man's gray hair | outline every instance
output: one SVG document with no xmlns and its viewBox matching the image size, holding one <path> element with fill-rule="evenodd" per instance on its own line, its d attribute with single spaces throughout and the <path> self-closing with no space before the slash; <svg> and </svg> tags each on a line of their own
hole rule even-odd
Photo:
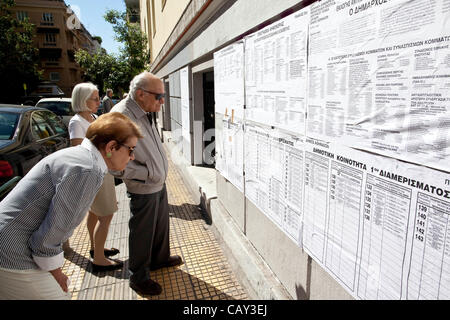
<svg viewBox="0 0 450 320">
<path fill-rule="evenodd" d="M 111 89 L 107 89 L 106 92 L 106 94 L 113 93 L 113 90 Z"/>
<path fill-rule="evenodd" d="M 130 83 L 129 91 L 129 95 L 134 99 L 136 98 L 135 95 L 137 90 L 145 88 L 149 81 L 149 76 L 151 77 L 155 77 L 153 74 L 147 71 L 145 71 L 135 76 Z"/>
<path fill-rule="evenodd" d="M 75 86 L 72 92 L 72 108 L 75 113 L 77 113 L 85 111 L 90 111 L 90 109 L 88 108 L 86 103 L 87 101 L 93 93 L 94 91 L 98 91 L 98 87 L 93 84 L 89 82 L 85 82 L 87 83 L 80 83 Z"/>
</svg>

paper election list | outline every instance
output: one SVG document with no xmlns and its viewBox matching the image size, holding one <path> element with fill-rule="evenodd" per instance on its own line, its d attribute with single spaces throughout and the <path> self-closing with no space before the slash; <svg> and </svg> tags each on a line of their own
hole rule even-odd
<svg viewBox="0 0 450 320">
<path fill-rule="evenodd" d="M 401 299 L 402 283 L 406 268 L 404 263 L 407 252 L 408 218 L 412 198 L 411 191 L 394 182 L 388 181 L 371 173 L 373 162 L 388 169 L 397 161 L 391 159 L 374 156 L 363 152 L 313 139 L 307 138 L 305 149 L 305 204 L 303 234 L 303 248 L 350 293 L 357 299 Z"/>
<path fill-rule="evenodd" d="M 215 112 L 215 166 L 216 170 L 220 172 L 223 177 L 228 177 L 226 162 L 225 154 L 224 152 L 225 148 L 224 129 L 223 127 L 224 123 L 224 115 Z"/>
<path fill-rule="evenodd" d="M 244 118 L 244 45 L 242 41 L 230 45 L 214 53 L 214 83 L 215 105 L 215 112 L 232 116 L 242 119 Z"/>
<path fill-rule="evenodd" d="M 309 9 L 305 8 L 282 19 L 245 38 L 245 88 L 246 104 L 245 115 L 246 119 L 291 131 L 304 135 L 306 100 L 306 87 L 307 43 L 309 16 Z"/>
<path fill-rule="evenodd" d="M 450 195 L 448 175 L 439 171 L 386 158 L 385 161 L 373 161 L 367 175 L 364 201 L 365 205 L 361 256 L 358 295 L 367 299 L 446 299 L 450 297 L 449 241 L 448 237 L 450 208 Z"/>
<path fill-rule="evenodd" d="M 224 177 L 242 192 L 244 192 L 244 167 L 243 169 L 244 161 L 244 152 L 243 147 L 244 139 L 243 122 L 239 119 L 234 119 L 234 122 L 231 121 L 231 117 L 221 116 L 222 118 L 218 127 L 218 121 L 216 121 L 216 168 L 221 174 Z M 216 112 L 216 118 L 218 115 Z"/>
<path fill-rule="evenodd" d="M 270 157 L 270 146 L 269 142 L 270 136 L 269 131 L 265 128 L 251 124 L 246 121 L 244 134 L 245 156 L 245 196 L 257 206 L 266 216 L 269 209 L 269 196 L 270 172 L 270 164 L 268 160 Z"/>
<path fill-rule="evenodd" d="M 448 175 L 433 170 L 425 169 L 415 180 L 406 175 L 402 180 L 408 179 L 407 183 L 417 189 L 417 194 L 414 199 L 414 205 L 410 216 L 413 223 L 411 235 L 412 241 L 411 258 L 407 280 L 406 299 L 417 299 L 446 300 L 450 299 L 450 192 Z"/>
<path fill-rule="evenodd" d="M 449 170 L 448 157 L 450 153 L 450 59 L 450 36 L 448 32 L 450 25 L 450 6 L 447 0 L 421 0 L 409 1 L 405 0 L 383 1 L 331 1 L 314 3 L 311 7 L 311 22 L 309 31 L 310 47 L 308 66 L 308 117 L 306 127 L 307 136 L 325 140 L 339 139 L 348 146 L 360 148 L 401 159 L 445 170 Z"/>
<path fill-rule="evenodd" d="M 361 299 L 448 299 L 450 295 L 450 204 L 450 195 L 448 175 L 433 169 L 406 163 L 356 150 L 339 145 L 327 144 L 319 140 L 307 138 L 305 146 L 305 196 L 303 230 L 303 244 L 305 251 L 309 254 L 356 298 Z"/>
<path fill-rule="evenodd" d="M 183 138 L 183 154 L 190 162 L 191 152 L 190 124 L 189 88 L 189 67 L 186 67 L 180 70 L 181 107 L 182 136 Z"/>
<path fill-rule="evenodd" d="M 245 126 L 245 185 L 245 195 L 251 201 L 270 219 L 292 240 L 301 247 L 301 237 L 303 205 L 303 142 L 303 138 L 279 131 L 247 122 Z"/>
</svg>

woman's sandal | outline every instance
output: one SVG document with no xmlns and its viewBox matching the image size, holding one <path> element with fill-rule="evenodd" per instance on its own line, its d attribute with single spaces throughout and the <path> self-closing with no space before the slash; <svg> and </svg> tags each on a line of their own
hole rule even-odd
<svg viewBox="0 0 450 320">
<path fill-rule="evenodd" d="M 92 271 L 95 272 L 102 272 L 113 271 L 119 269 L 121 269 L 123 266 L 123 262 L 121 261 L 116 261 L 116 263 L 111 265 L 104 266 L 100 265 L 95 265 L 97 264 L 92 263 Z"/>
<path fill-rule="evenodd" d="M 104 249 L 104 253 L 105 257 L 110 257 L 116 255 L 121 252 L 119 250 L 115 248 L 110 248 L 112 249 Z M 91 258 L 94 258 L 94 250 L 90 250 L 90 254 Z"/>
</svg>

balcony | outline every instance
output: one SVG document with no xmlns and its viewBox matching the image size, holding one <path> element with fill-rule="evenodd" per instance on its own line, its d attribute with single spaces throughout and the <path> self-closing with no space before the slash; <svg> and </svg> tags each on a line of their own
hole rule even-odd
<svg viewBox="0 0 450 320">
<path fill-rule="evenodd" d="M 39 48 L 39 55 L 41 59 L 46 59 L 50 58 L 57 59 L 61 58 L 62 53 L 62 49 L 60 48 Z"/>
<path fill-rule="evenodd" d="M 126 5 L 127 9 L 127 18 L 130 23 L 140 23 L 140 9 L 139 0 L 125 0 Z"/>
<path fill-rule="evenodd" d="M 46 33 L 59 34 L 60 30 L 59 28 L 55 27 L 37 27 L 37 33 Z"/>
</svg>

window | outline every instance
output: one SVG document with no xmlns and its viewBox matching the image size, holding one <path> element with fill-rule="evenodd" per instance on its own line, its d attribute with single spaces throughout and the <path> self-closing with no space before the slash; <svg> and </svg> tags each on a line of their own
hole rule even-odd
<svg viewBox="0 0 450 320">
<path fill-rule="evenodd" d="M 18 11 L 17 14 L 17 19 L 20 21 L 24 21 L 27 17 L 28 19 L 28 13 L 24 11 Z"/>
<path fill-rule="evenodd" d="M 46 112 L 47 118 L 47 122 L 49 123 L 56 134 L 63 134 L 67 132 L 67 130 L 65 126 L 59 117 L 55 114 L 50 112 Z"/>
<path fill-rule="evenodd" d="M 9 140 L 13 138 L 19 119 L 19 114 L 13 113 L 1 112 L 0 115 L 0 140 Z"/>
<path fill-rule="evenodd" d="M 59 64 L 59 58 L 47 58 L 45 64 L 47 66 L 58 66 Z"/>
<path fill-rule="evenodd" d="M 56 35 L 53 33 L 45 33 L 45 44 L 50 44 L 55 45 L 56 43 Z"/>
<path fill-rule="evenodd" d="M 59 72 L 50 72 L 49 75 L 50 81 L 56 81 L 56 82 L 60 80 L 60 76 Z"/>
<path fill-rule="evenodd" d="M 71 108 L 71 104 L 70 102 L 62 101 L 54 101 L 56 102 L 50 101 L 43 101 L 45 102 L 41 102 L 36 105 L 38 107 L 47 109 L 59 116 L 73 116 L 74 114 Z"/>
<path fill-rule="evenodd" d="M 54 25 L 53 20 L 53 14 L 51 13 L 43 13 L 42 18 L 41 25 L 49 26 L 53 26 Z"/>
<path fill-rule="evenodd" d="M 43 13 L 42 20 L 42 21 L 47 22 L 53 22 L 53 14 L 51 13 Z"/>
<path fill-rule="evenodd" d="M 54 134 L 48 123 L 46 122 L 45 117 L 45 113 L 43 112 L 34 112 L 32 116 L 32 132 L 35 138 L 40 139 L 44 139 L 54 135 Z"/>
</svg>

